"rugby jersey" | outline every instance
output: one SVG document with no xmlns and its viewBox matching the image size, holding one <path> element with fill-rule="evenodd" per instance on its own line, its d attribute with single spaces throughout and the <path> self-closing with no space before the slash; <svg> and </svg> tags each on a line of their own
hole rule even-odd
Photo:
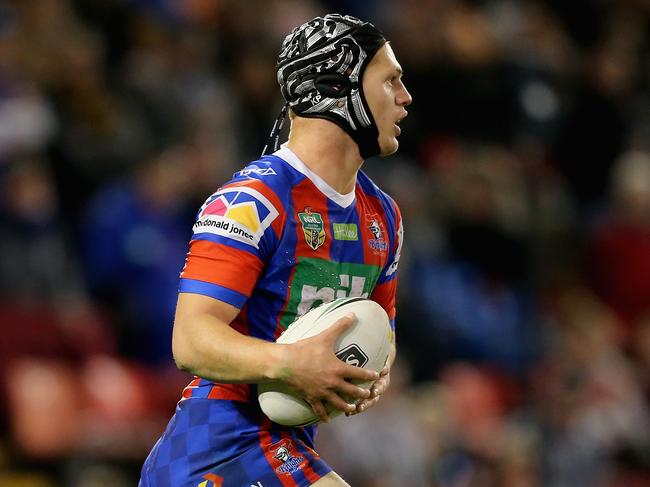
<svg viewBox="0 0 650 487">
<path fill-rule="evenodd" d="M 345 195 L 338 193 L 303 163 L 287 146 L 283 145 L 278 151 L 249 164 L 206 200 L 198 212 L 185 265 L 181 273 L 179 291 L 206 295 L 242 309 L 230 326 L 244 334 L 272 342 L 294 321 L 312 308 L 340 297 L 367 297 L 379 303 L 386 311 L 394 329 L 397 268 L 403 240 L 403 228 L 399 210 L 395 202 L 375 185 L 363 172 L 359 170 L 355 190 Z M 247 384 L 220 384 L 196 377 L 183 391 L 183 400 L 196 397 L 228 400 L 247 401 L 254 392 Z"/>
</svg>

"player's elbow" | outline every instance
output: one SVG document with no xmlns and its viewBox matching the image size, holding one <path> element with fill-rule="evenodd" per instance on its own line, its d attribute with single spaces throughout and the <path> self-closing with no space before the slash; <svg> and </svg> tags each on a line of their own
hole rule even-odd
<svg viewBox="0 0 650 487">
<path fill-rule="evenodd" d="M 176 322 L 174 326 L 174 329 L 172 337 L 172 352 L 174 361 L 178 369 L 190 373 L 194 373 L 196 366 L 193 362 L 193 357 L 197 355 L 193 353 L 192 354 L 190 342 L 184 332 L 180 323 Z"/>
</svg>

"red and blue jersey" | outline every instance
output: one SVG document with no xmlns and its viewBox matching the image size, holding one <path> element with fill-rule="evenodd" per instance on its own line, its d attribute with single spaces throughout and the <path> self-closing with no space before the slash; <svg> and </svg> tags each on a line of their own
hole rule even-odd
<svg viewBox="0 0 650 487">
<path fill-rule="evenodd" d="M 355 190 L 345 195 L 339 194 L 313 173 L 286 146 L 277 152 L 254 162 L 234 175 L 233 179 L 208 198 L 198 213 L 186 263 L 181 275 L 180 292 L 199 293 L 230 304 L 241 310 L 231 326 L 243 334 L 273 341 L 298 317 L 314 307 L 339 297 L 354 296 L 371 298 L 384 307 L 394 327 L 396 276 L 403 235 L 400 213 L 394 201 L 376 187 L 366 175 L 359 171 Z M 140 486 L 215 486 L 232 487 L 244 485 L 299 487 L 311 485 L 330 471 L 331 467 L 313 450 L 315 427 L 287 428 L 273 423 L 263 415 L 257 403 L 255 385 L 217 383 L 196 377 L 184 391 L 173 418 L 143 465 Z"/>
<path fill-rule="evenodd" d="M 366 297 L 379 303 L 387 312 L 394 327 L 397 268 L 403 237 L 401 217 L 396 203 L 360 171 L 354 191 L 344 195 L 337 193 L 284 145 L 279 151 L 254 162 L 235 174 L 233 179 L 208 198 L 198 213 L 185 266 L 181 274 L 180 292 L 198 293 L 223 301 L 242 310 L 230 325 L 241 333 L 272 342 L 297 318 L 316 306 L 345 296 Z M 183 392 L 183 399 L 194 397 L 248 401 L 250 385 L 220 384 L 196 377 Z"/>
</svg>

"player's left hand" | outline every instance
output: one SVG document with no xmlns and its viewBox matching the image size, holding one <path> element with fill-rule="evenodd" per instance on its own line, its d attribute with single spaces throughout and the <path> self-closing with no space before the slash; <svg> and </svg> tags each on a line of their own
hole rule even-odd
<svg viewBox="0 0 650 487">
<path fill-rule="evenodd" d="M 387 389 L 390 383 L 390 370 L 388 366 L 385 366 L 380 372 L 380 378 L 376 380 L 370 390 L 371 393 L 369 398 L 360 400 L 356 405 L 356 410 L 350 413 L 346 412 L 346 416 L 352 416 L 363 412 L 377 403 L 381 397 L 381 396 Z"/>
</svg>

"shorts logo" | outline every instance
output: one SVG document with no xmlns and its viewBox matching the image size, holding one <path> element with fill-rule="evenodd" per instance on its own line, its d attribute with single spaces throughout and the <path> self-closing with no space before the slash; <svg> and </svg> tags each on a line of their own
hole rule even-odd
<svg viewBox="0 0 650 487">
<path fill-rule="evenodd" d="M 276 446 L 271 446 L 273 457 L 276 461 L 275 471 L 284 474 L 290 474 L 302 467 L 306 460 L 304 456 L 298 454 L 294 455 L 293 452 L 294 447 L 292 441 L 288 439 L 284 439 Z"/>
<path fill-rule="evenodd" d="M 306 242 L 312 250 L 316 250 L 325 243 L 326 235 L 322 218 L 320 213 L 313 213 L 309 207 L 306 207 L 302 213 L 298 213 L 298 216 L 301 222 L 303 232 Z"/>
<path fill-rule="evenodd" d="M 352 365 L 358 367 L 363 367 L 368 361 L 368 357 L 361 349 L 357 344 L 351 344 L 335 354 L 341 360 L 347 364 Z"/>
<path fill-rule="evenodd" d="M 204 481 L 199 483 L 197 487 L 221 487 L 223 483 L 223 478 L 217 475 L 212 473 L 208 473 L 203 476 Z"/>
<path fill-rule="evenodd" d="M 358 241 L 358 229 L 356 224 L 352 223 L 333 223 L 334 238 L 335 240 L 352 241 Z"/>
<path fill-rule="evenodd" d="M 249 187 L 235 187 L 221 190 L 210 197 L 200 210 L 199 215 L 193 229 L 195 234 L 207 233 L 224 237 L 250 245 L 256 248 L 264 232 L 277 217 L 279 213 L 266 197 L 259 192 Z"/>
</svg>

